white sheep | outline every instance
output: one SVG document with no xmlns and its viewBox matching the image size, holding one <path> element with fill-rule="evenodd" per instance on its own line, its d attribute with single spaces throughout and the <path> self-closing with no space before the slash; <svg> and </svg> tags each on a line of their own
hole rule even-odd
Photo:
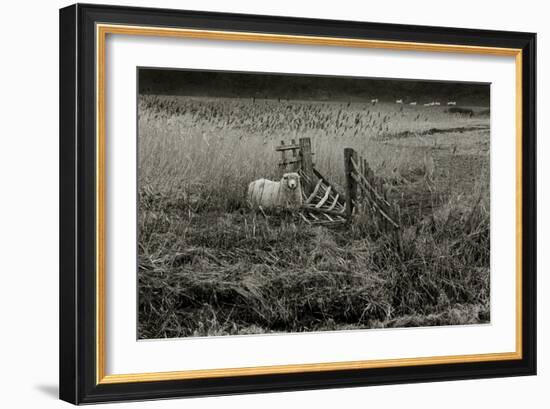
<svg viewBox="0 0 550 409">
<path fill-rule="evenodd" d="M 376 99 L 371 99 L 371 103 L 372 105 L 376 105 L 379 101 L 377 97 Z"/>
<path fill-rule="evenodd" d="M 403 99 L 399 99 L 395 101 L 397 105 L 398 104 L 403 104 Z"/>
<path fill-rule="evenodd" d="M 297 172 L 285 173 L 280 181 L 277 182 L 262 178 L 254 181 L 249 184 L 247 197 L 250 205 L 253 207 L 258 207 L 262 209 L 289 208 L 298 208 L 302 206 L 303 201 L 300 177 Z"/>
</svg>

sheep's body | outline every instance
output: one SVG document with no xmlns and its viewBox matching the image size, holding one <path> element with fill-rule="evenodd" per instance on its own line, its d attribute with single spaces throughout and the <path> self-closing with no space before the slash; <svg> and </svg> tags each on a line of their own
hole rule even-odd
<svg viewBox="0 0 550 409">
<path fill-rule="evenodd" d="M 289 208 L 298 208 L 303 204 L 302 193 L 299 174 L 295 173 L 286 173 L 281 180 L 277 182 L 262 178 L 254 181 L 249 184 L 247 198 L 252 207 L 260 207 L 264 209 Z"/>
</svg>

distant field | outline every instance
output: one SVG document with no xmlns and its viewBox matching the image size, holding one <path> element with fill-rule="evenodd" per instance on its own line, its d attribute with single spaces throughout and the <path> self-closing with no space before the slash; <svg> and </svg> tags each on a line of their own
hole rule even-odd
<svg viewBox="0 0 550 409">
<path fill-rule="evenodd" d="M 474 114 L 450 114 L 445 106 L 424 107 L 384 103 L 339 103 L 275 100 L 193 98 L 143 95 L 138 102 L 139 262 L 139 338 L 151 338 L 344 329 L 482 323 L 489 321 L 489 114 L 486 107 L 468 107 Z M 403 254 L 398 254 L 385 234 L 374 230 L 368 220 L 358 217 L 349 230 L 307 226 L 288 213 L 266 219 L 247 207 L 245 192 L 248 183 L 263 176 L 278 181 L 280 154 L 274 151 L 275 145 L 302 137 L 311 137 L 315 166 L 340 189 L 344 181 L 343 148 L 354 147 L 391 188 L 391 197 L 401 205 L 404 228 Z"/>
</svg>

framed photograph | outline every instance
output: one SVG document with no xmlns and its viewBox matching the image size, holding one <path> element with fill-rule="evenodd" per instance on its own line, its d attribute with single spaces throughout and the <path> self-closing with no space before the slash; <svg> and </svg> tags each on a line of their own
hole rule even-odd
<svg viewBox="0 0 550 409">
<path fill-rule="evenodd" d="M 74 404 L 113 401 L 329 388 L 536 374 L 536 324 L 535 34 L 527 33 L 90 5 L 74 5 L 60 10 L 60 398 Z"/>
</svg>

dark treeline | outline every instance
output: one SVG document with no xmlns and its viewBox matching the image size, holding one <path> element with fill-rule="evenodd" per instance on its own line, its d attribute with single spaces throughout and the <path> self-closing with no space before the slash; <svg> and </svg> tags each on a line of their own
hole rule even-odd
<svg viewBox="0 0 550 409">
<path fill-rule="evenodd" d="M 354 101 L 369 101 L 374 98 L 384 101 L 393 101 L 397 99 L 403 99 L 405 103 L 413 101 L 420 103 L 439 100 L 443 103 L 448 100 L 455 101 L 459 104 L 489 105 L 490 95 L 490 85 L 485 83 L 380 79 L 303 75 L 269 74 L 159 69 L 143 69 L 139 69 L 139 94 L 159 94 L 216 97 L 232 97 L 282 99 Z"/>
</svg>

